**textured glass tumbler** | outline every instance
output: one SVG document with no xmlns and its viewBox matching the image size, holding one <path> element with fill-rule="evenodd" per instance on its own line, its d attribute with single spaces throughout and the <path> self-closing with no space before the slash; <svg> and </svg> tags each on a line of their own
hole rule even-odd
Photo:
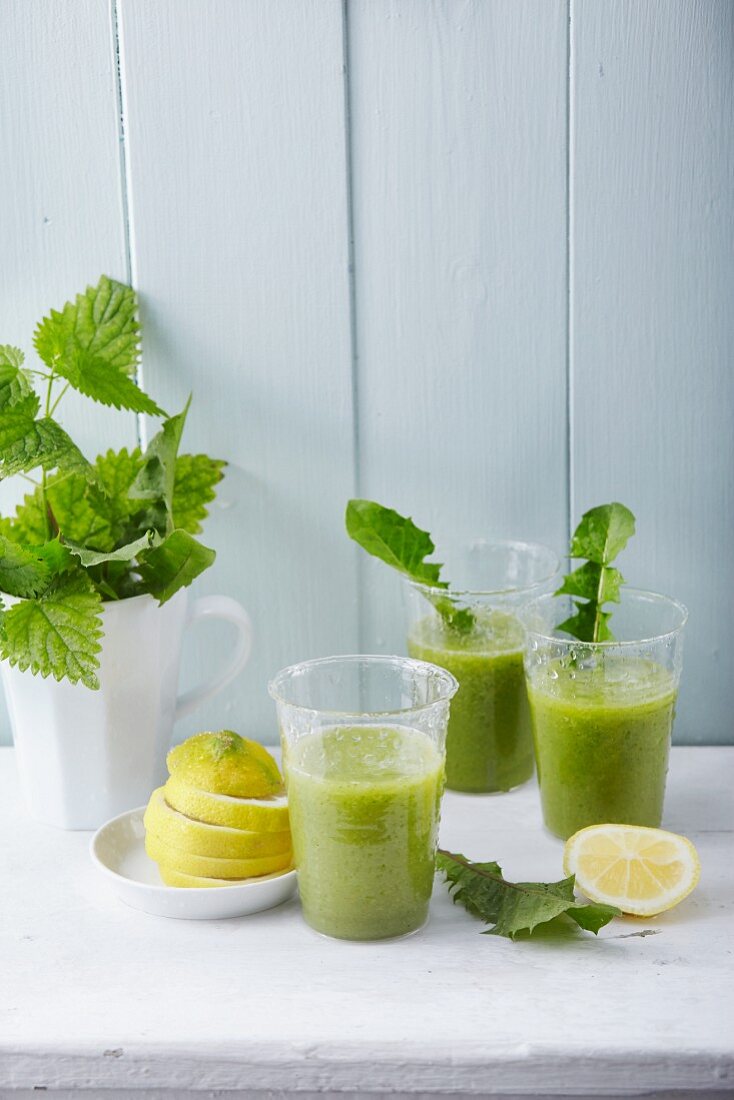
<svg viewBox="0 0 734 1100">
<path fill-rule="evenodd" d="M 433 883 L 441 797 L 444 783 L 445 740 L 450 701 L 458 686 L 451 673 L 428 663 L 402 657 L 343 656 L 305 662 L 280 671 L 268 686 L 278 711 L 295 860 L 305 920 L 317 931 L 333 937 L 352 940 L 378 940 L 411 934 L 426 922 Z"/>
<path fill-rule="evenodd" d="M 533 770 L 533 746 L 523 663 L 524 631 L 516 612 L 525 601 L 550 587 L 560 568 L 557 556 L 544 546 L 520 542 L 490 542 L 475 540 L 447 560 L 445 573 L 464 587 L 446 590 L 406 581 L 404 587 L 408 620 L 408 653 L 413 657 L 432 662 L 452 672 L 460 686 L 452 704 L 447 743 L 446 785 L 453 790 L 477 793 L 507 791 L 531 778 Z"/>
<path fill-rule="evenodd" d="M 525 662 L 544 822 L 550 831 L 564 839 L 590 824 L 615 823 L 658 827 L 661 822 L 670 744 L 682 661 L 682 632 L 688 615 L 684 606 L 671 598 L 623 587 L 620 604 L 611 606 L 609 625 L 616 640 L 593 643 L 582 642 L 558 632 L 556 627 L 575 611 L 570 597 L 543 596 L 528 605 L 523 616 L 527 631 Z"/>
</svg>

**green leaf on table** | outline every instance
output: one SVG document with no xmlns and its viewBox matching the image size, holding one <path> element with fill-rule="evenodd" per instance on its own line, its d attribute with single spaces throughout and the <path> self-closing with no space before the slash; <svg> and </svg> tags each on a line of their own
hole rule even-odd
<svg viewBox="0 0 734 1100">
<path fill-rule="evenodd" d="M 98 551 L 77 544 L 67 539 L 63 543 L 85 568 L 111 562 L 129 563 L 135 559 L 142 553 L 160 544 L 161 540 L 157 532 L 150 530 L 146 534 L 132 542 L 110 551 Z"/>
<path fill-rule="evenodd" d="M 101 649 L 100 638 L 102 634 L 101 598 L 86 573 L 79 571 L 65 573 L 54 580 L 39 598 L 22 600 L 3 612 L 3 629 L 0 638 L 0 653 L 12 665 L 45 677 L 51 675 L 57 680 L 67 679 L 73 683 L 81 682 L 93 690 L 100 686 L 95 672 L 99 666 L 98 653 Z"/>
<path fill-rule="evenodd" d="M 410 518 L 372 501 L 352 498 L 347 505 L 345 521 L 348 535 L 366 551 L 418 583 L 437 589 L 448 589 L 450 584 L 440 579 L 442 564 L 424 560 L 435 551 L 435 546 L 429 533 L 417 527 Z M 447 624 L 462 634 L 472 629 L 475 619 L 473 613 L 465 608 L 457 608 L 450 598 L 433 593 L 428 597 Z"/>
<path fill-rule="evenodd" d="M 462 905 L 473 915 L 478 917 L 490 926 L 485 933 L 505 936 L 513 939 L 520 933 L 532 933 L 535 928 L 565 914 L 576 922 L 583 929 L 596 933 L 614 917 L 620 915 L 620 910 L 608 905 L 579 903 L 574 896 L 574 876 L 552 883 L 512 883 L 505 879 L 497 862 L 472 862 L 464 856 L 439 849 L 437 856 L 437 868 L 444 874 L 454 901 Z"/>
<path fill-rule="evenodd" d="M 164 535 L 174 530 L 173 505 L 177 454 L 191 399 L 190 397 L 181 413 L 165 420 L 160 430 L 149 443 L 130 489 L 131 498 L 146 503 L 144 518 L 145 528 L 152 527 Z"/>
<path fill-rule="evenodd" d="M 216 492 L 214 487 L 223 478 L 223 469 L 226 463 L 203 454 L 194 455 L 184 454 L 177 457 L 175 465 L 175 475 L 173 491 L 173 520 L 175 528 L 182 528 L 193 534 L 201 533 L 202 522 L 208 514 L 207 504 L 215 498 Z"/>
<path fill-rule="evenodd" d="M 593 508 L 584 514 L 571 540 L 570 553 L 571 558 L 587 558 L 584 564 L 566 576 L 556 595 L 567 594 L 588 601 L 584 603 L 573 600 L 576 611 L 556 628 L 584 641 L 595 642 L 614 640 L 608 622 L 611 613 L 603 611 L 603 604 L 610 602 L 619 602 L 621 586 L 624 582 L 623 575 L 610 564 L 624 548 L 635 530 L 635 518 L 632 511 L 617 502 Z"/>
<path fill-rule="evenodd" d="M 68 435 L 53 418 L 45 416 L 37 420 L 38 398 L 34 395 L 28 395 L 13 405 L 0 409 L 0 477 L 6 477 L 19 473 L 26 473 L 38 467 L 48 470 L 57 468 L 61 470 L 83 472 L 88 478 L 92 476 L 90 465 Z"/>
<path fill-rule="evenodd" d="M 24 355 L 21 350 L 10 345 L 0 345 L 0 408 L 14 405 L 29 395 L 32 391 L 30 376 L 27 371 L 23 369 Z"/>
<path fill-rule="evenodd" d="M 212 564 L 215 558 L 215 551 L 203 545 L 185 530 L 175 529 L 157 546 L 149 551 L 141 558 L 138 568 L 146 590 L 158 599 L 161 604 L 167 601 L 181 588 L 187 586 L 200 574 Z"/>
</svg>

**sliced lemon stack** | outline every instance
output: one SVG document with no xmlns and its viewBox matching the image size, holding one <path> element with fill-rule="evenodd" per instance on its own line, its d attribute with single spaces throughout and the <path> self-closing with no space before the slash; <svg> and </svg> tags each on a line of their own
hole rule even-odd
<svg viewBox="0 0 734 1100">
<path fill-rule="evenodd" d="M 631 825 L 603 824 L 583 828 L 567 840 L 564 850 L 564 870 L 567 875 L 575 874 L 578 889 L 592 901 L 616 906 L 626 914 L 644 917 L 654 916 L 670 909 L 689 895 L 699 881 L 700 865 L 695 846 L 685 837 L 659 829 Z"/>
<path fill-rule="evenodd" d="M 281 774 L 272 755 L 258 743 L 246 740 L 231 731 L 198 734 L 171 750 L 167 760 L 170 776 L 165 785 L 153 792 L 144 816 L 146 853 L 158 864 L 160 876 L 167 885 L 183 887 L 206 887 L 234 885 L 250 879 L 285 872 L 292 864 L 292 849 L 287 806 Z"/>
</svg>

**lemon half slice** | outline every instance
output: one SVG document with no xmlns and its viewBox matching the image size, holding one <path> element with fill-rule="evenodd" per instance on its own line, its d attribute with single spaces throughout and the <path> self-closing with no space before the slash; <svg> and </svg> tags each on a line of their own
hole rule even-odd
<svg viewBox="0 0 734 1100">
<path fill-rule="evenodd" d="M 286 832 L 289 828 L 288 806 L 285 795 L 257 799 L 253 798 L 247 799 L 230 795 L 216 794 L 195 787 L 172 775 L 163 788 L 165 800 L 171 808 L 201 822 L 258 832 Z"/>
<path fill-rule="evenodd" d="M 155 835 L 162 843 L 180 851 L 194 855 L 218 858 L 250 859 L 290 852 L 291 846 L 291 835 L 289 830 L 263 833 L 204 823 L 190 818 L 171 808 L 165 799 L 162 787 L 153 792 L 143 818 L 146 831 Z"/>
<path fill-rule="evenodd" d="M 256 879 L 242 880 L 233 879 L 231 880 L 205 877 L 192 875 L 180 872 L 165 864 L 160 864 L 159 873 L 162 880 L 166 885 L 185 888 L 200 888 L 227 887 L 241 885 L 246 882 L 258 882 L 277 877 L 286 872 L 282 871 L 273 874 L 262 876 Z"/>
<path fill-rule="evenodd" d="M 148 831 L 145 838 L 145 850 L 149 857 L 169 870 L 187 875 L 226 880 L 242 880 L 256 878 L 289 869 L 292 862 L 292 853 L 290 849 L 278 854 L 251 858 L 221 858 L 197 855 L 177 849 L 159 838 L 156 834 Z"/>
<path fill-rule="evenodd" d="M 577 888 L 592 901 L 613 905 L 630 915 L 650 917 L 670 909 L 686 897 L 696 886 L 700 875 L 700 862 L 694 845 L 685 837 L 659 829 L 629 825 L 601 824 L 582 829 L 569 838 L 565 844 L 563 861 L 565 873 L 575 875 Z"/>
</svg>

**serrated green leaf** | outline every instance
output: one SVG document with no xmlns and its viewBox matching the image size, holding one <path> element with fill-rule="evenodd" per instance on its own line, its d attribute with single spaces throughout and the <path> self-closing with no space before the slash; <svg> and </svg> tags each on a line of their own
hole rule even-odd
<svg viewBox="0 0 734 1100">
<path fill-rule="evenodd" d="M 103 276 L 96 287 L 90 287 L 73 302 L 66 303 L 62 311 L 53 310 L 37 327 L 33 341 L 41 358 L 57 375 L 65 379 L 78 391 L 105 405 L 156 415 L 165 415 L 156 403 L 136 385 L 132 378 L 139 361 L 139 327 L 136 319 L 137 299 L 133 289 Z"/>
<path fill-rule="evenodd" d="M 138 569 L 146 589 L 162 603 L 168 600 L 181 588 L 187 586 L 199 575 L 212 564 L 215 558 L 215 551 L 204 546 L 185 530 L 175 529 L 155 548 L 150 550 L 140 559 Z"/>
<path fill-rule="evenodd" d="M 532 933 L 535 928 L 565 914 L 573 918 L 579 926 L 595 933 L 615 916 L 620 915 L 620 911 L 611 906 L 589 905 L 577 902 L 574 896 L 574 876 L 552 883 L 513 883 L 505 880 L 499 865 L 494 862 L 474 863 L 462 855 L 439 849 L 437 856 L 437 868 L 444 874 L 454 901 L 461 904 L 471 913 L 489 924 L 488 933 L 513 938 L 523 932 Z"/>
<path fill-rule="evenodd" d="M 61 311 L 52 310 L 38 325 L 34 337 L 34 344 L 40 357 L 49 367 L 57 369 L 59 361 L 72 348 L 83 350 L 129 376 L 135 373 L 140 359 L 140 339 L 137 318 L 137 297 L 133 288 L 102 275 L 96 287 L 88 287 L 85 293 L 77 295 L 75 301 L 66 303 Z"/>
<path fill-rule="evenodd" d="M 177 457 L 175 465 L 175 475 L 173 491 L 173 520 L 175 528 L 182 528 L 193 534 L 201 533 L 202 522 L 208 514 L 207 504 L 215 498 L 216 492 L 214 487 L 223 477 L 224 462 L 202 454 L 194 455 L 185 454 Z"/>
<path fill-rule="evenodd" d="M 435 547 L 430 534 L 417 527 L 412 519 L 372 501 L 352 498 L 347 505 L 345 520 L 348 535 L 366 551 L 415 581 L 433 588 L 448 589 L 450 584 L 440 579 L 441 563 L 426 562 L 425 558 L 434 553 Z M 427 597 L 447 624 L 456 631 L 464 633 L 472 629 L 476 618 L 469 609 L 457 607 L 451 598 L 434 595 Z"/>
<path fill-rule="evenodd" d="M 96 484 L 90 485 L 87 495 L 90 506 L 99 518 L 105 521 L 111 533 L 111 542 L 103 547 L 108 549 L 122 541 L 128 532 L 131 516 L 140 509 L 140 502 L 132 500 L 129 494 L 133 482 L 141 464 L 141 453 L 136 447 L 131 453 L 124 448 L 117 452 L 110 450 L 105 454 L 98 456 L 94 464 Z M 86 542 L 86 539 L 75 539 L 80 542 Z"/>
<path fill-rule="evenodd" d="M 63 474 L 48 479 L 46 491 L 47 501 L 57 525 L 62 535 L 72 541 L 86 545 L 91 544 L 99 549 L 111 549 L 110 527 L 105 517 L 98 514 L 90 502 L 89 495 L 94 486 L 88 484 L 86 478 L 78 474 Z M 25 542 L 36 545 L 46 539 L 46 526 L 40 487 L 31 494 L 26 495 L 22 503 L 16 508 L 15 529 Z"/>
<path fill-rule="evenodd" d="M 149 444 L 142 459 L 141 465 L 130 489 L 130 497 L 148 503 L 144 520 L 146 528 L 152 527 L 162 534 L 168 534 L 174 529 L 173 510 L 173 498 L 178 450 L 191 399 L 190 396 L 182 413 L 167 419 Z"/>
<path fill-rule="evenodd" d="M 614 637 L 608 623 L 611 613 L 601 610 L 606 602 L 619 602 L 621 585 L 625 582 L 622 574 L 610 564 L 624 547 L 635 530 L 635 518 L 630 510 L 617 502 L 593 508 L 584 514 L 571 540 L 570 556 L 576 558 L 583 557 L 587 559 L 586 563 L 566 576 L 556 595 L 567 594 L 588 600 L 585 605 L 574 601 L 577 612 L 565 620 L 558 628 L 582 641 L 593 642 L 612 641 Z"/>
<path fill-rule="evenodd" d="M 589 561 L 565 577 L 563 584 L 555 594 L 567 594 L 598 602 L 602 604 L 606 602 L 619 602 L 621 586 L 624 580 L 621 573 L 615 568 L 601 565 L 595 562 Z"/>
<path fill-rule="evenodd" d="M 93 550 L 67 540 L 63 543 L 84 567 L 91 567 L 110 562 L 121 562 L 128 563 L 132 561 L 145 551 L 160 544 L 161 540 L 157 532 L 151 530 L 138 539 L 114 550 L 104 552 Z"/>
<path fill-rule="evenodd" d="M 95 672 L 99 666 L 97 655 L 101 648 L 100 639 L 102 634 L 101 599 L 88 576 L 81 570 L 56 578 L 40 598 L 22 600 L 4 612 L 0 649 L 3 657 L 22 671 L 28 670 L 45 678 L 50 675 L 59 681 L 65 679 L 73 683 L 81 682 L 93 690 L 100 686 Z"/>
<path fill-rule="evenodd" d="M 608 625 L 610 613 L 602 610 L 595 600 L 584 604 L 573 600 L 577 612 L 559 624 L 556 629 L 566 633 L 581 641 L 590 642 L 600 642 L 613 640 L 613 635 Z"/>
<path fill-rule="evenodd" d="M 41 467 L 46 470 L 57 468 L 67 471 L 78 471 L 92 477 L 91 469 L 87 461 L 68 435 L 52 417 L 34 418 L 38 408 L 37 398 L 32 394 L 11 407 L 7 407 L 0 412 L 0 477 L 6 477 Z"/>
<path fill-rule="evenodd" d="M 32 392 L 30 376 L 22 367 L 24 360 L 24 355 L 21 350 L 10 345 L 0 345 L 0 408 L 16 405 Z"/>
<path fill-rule="evenodd" d="M 102 404 L 120 409 L 124 409 L 156 416 L 165 415 L 162 409 L 126 374 L 109 364 L 102 358 L 91 355 L 88 351 L 71 347 L 64 356 L 56 361 L 56 373 L 67 380 L 76 390 Z"/>
<path fill-rule="evenodd" d="M 45 556 L 37 550 L 19 544 L 6 538 L 0 537 L 0 590 L 12 596 L 25 598 L 37 596 L 48 587 L 51 572 Z"/>
</svg>

